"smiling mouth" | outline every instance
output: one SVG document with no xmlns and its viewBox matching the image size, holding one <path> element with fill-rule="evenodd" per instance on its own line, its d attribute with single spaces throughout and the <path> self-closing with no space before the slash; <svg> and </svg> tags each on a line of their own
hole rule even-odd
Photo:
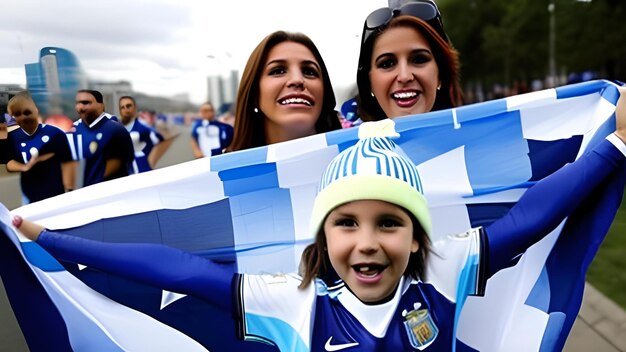
<svg viewBox="0 0 626 352">
<path fill-rule="evenodd" d="M 392 98 L 398 100 L 405 100 L 414 99 L 418 97 L 418 92 L 412 91 L 410 92 L 397 92 L 392 94 Z"/>
<path fill-rule="evenodd" d="M 310 101 L 306 99 L 302 98 L 289 98 L 285 99 L 279 100 L 279 104 L 284 105 L 299 104 L 303 104 L 309 106 L 313 106 L 313 103 Z"/>
<path fill-rule="evenodd" d="M 352 266 L 353 270 L 359 275 L 366 277 L 374 277 L 378 275 L 384 271 L 388 266 L 389 265 L 385 265 L 370 263 L 366 264 L 357 264 Z"/>
</svg>

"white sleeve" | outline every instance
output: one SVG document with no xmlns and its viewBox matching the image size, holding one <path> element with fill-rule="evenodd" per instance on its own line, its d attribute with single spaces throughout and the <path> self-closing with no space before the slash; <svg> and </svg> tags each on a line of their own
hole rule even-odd
<svg viewBox="0 0 626 352">
<path fill-rule="evenodd" d="M 242 275 L 239 290 L 239 298 L 241 321 L 245 340 L 270 341 L 282 350 L 297 351 L 304 347 L 310 347 L 310 337 L 312 332 L 316 293 L 316 286 L 314 282 L 305 289 L 298 289 L 302 279 L 294 274 L 279 274 L 275 275 Z"/>
<path fill-rule="evenodd" d="M 620 150 L 623 155 L 626 156 L 626 145 L 618 136 L 613 133 L 610 134 L 610 135 L 605 138 L 610 142 L 619 150 Z"/>
<path fill-rule="evenodd" d="M 464 297 L 468 295 L 480 295 L 484 290 L 486 279 L 484 271 L 486 257 L 485 248 L 485 237 L 482 227 L 478 227 L 459 234 L 447 236 L 432 244 L 432 250 L 427 260 L 424 281 L 433 284 L 439 292 L 455 303 L 458 297 Z"/>
</svg>

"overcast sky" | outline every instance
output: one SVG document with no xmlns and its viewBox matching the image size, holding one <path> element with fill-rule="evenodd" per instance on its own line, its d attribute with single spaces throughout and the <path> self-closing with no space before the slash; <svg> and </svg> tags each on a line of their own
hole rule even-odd
<svg viewBox="0 0 626 352">
<path fill-rule="evenodd" d="M 97 1 L 25 0 L 1 0 L 3 17 L 0 21 L 0 83 L 16 83 L 25 86 L 24 64 L 37 62 L 40 48 L 47 46 L 56 46 L 68 49 L 76 54 L 90 79 L 103 80 L 129 80 L 135 91 L 164 96 L 188 92 L 192 101 L 198 103 L 207 98 L 206 76 L 231 69 L 242 71 L 248 56 L 261 39 L 274 30 L 298 31 L 309 35 L 319 48 L 329 69 L 333 84 L 338 92 L 355 82 L 360 36 L 364 19 L 371 11 L 387 5 L 387 0 L 249 0 L 229 1 L 197 0 L 119 0 Z"/>
</svg>

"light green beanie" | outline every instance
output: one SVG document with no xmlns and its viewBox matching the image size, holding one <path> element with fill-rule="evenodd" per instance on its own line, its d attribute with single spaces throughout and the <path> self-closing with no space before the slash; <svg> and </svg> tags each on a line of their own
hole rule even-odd
<svg viewBox="0 0 626 352">
<path fill-rule="evenodd" d="M 359 126 L 359 141 L 339 154 L 331 161 L 322 177 L 313 208 L 311 223 L 311 233 L 316 234 L 322 226 L 328 214 L 336 207 L 349 202 L 359 200 L 381 200 L 400 206 L 412 213 L 429 236 L 432 228 L 430 214 L 423 194 L 421 182 L 415 165 L 391 139 L 400 136 L 395 130 L 395 123 L 390 118 L 381 121 L 364 123 Z"/>
</svg>

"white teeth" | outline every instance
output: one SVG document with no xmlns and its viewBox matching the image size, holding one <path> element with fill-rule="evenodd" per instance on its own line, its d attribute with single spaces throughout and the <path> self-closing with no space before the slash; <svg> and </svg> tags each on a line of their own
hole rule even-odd
<svg viewBox="0 0 626 352">
<path fill-rule="evenodd" d="M 312 105 L 311 102 L 305 99 L 301 98 L 290 98 L 280 101 L 281 106 L 282 105 L 295 104 L 305 104 L 310 106 Z"/>
<path fill-rule="evenodd" d="M 394 98 L 401 99 L 405 99 L 412 98 L 417 96 L 417 93 L 415 92 L 401 92 L 397 93 L 394 93 L 393 96 Z"/>
<path fill-rule="evenodd" d="M 377 275 L 379 275 L 384 268 L 383 267 L 379 267 L 376 265 L 372 266 L 362 265 L 364 266 L 359 266 L 355 267 L 355 269 L 360 275 L 368 277 L 374 277 Z"/>
</svg>

